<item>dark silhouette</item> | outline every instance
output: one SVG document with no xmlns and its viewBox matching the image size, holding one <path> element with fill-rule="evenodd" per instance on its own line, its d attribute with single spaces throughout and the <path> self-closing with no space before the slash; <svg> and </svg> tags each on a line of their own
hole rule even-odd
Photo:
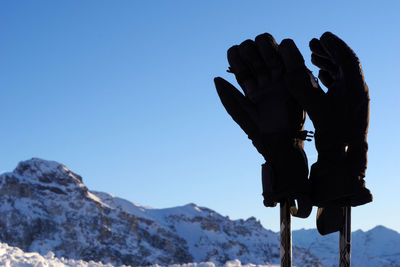
<svg viewBox="0 0 400 267">
<path fill-rule="evenodd" d="M 277 203 L 289 199 L 291 203 L 298 202 L 298 209 L 292 208 L 292 215 L 305 218 L 309 216 L 312 206 L 310 198 L 310 188 L 308 178 L 308 168 L 307 159 L 303 149 L 303 142 L 307 134 L 303 129 L 305 118 L 305 113 L 303 109 L 290 94 L 285 81 L 285 68 L 279 52 L 280 48 L 276 43 L 273 37 L 269 34 L 263 34 L 256 37 L 255 41 L 247 40 L 240 44 L 232 47 L 228 50 L 229 71 L 234 74 L 245 95 L 241 93 L 232 85 L 220 77 L 214 79 L 216 88 L 222 102 L 227 111 L 252 140 L 253 144 L 266 161 L 262 166 L 262 174 L 264 205 L 268 207 L 274 207 Z"/>
<path fill-rule="evenodd" d="M 328 89 L 327 94 L 319 87 L 318 82 L 304 64 L 304 59 L 292 40 L 286 39 L 278 45 L 270 34 L 263 34 L 256 37 L 255 41 L 247 40 L 238 46 L 231 47 L 228 51 L 229 71 L 234 74 L 244 93 L 240 93 L 235 87 L 220 77 L 215 78 L 215 84 L 220 98 L 227 111 L 246 133 L 258 151 L 267 161 L 262 167 L 264 205 L 270 207 L 286 201 L 292 206 L 291 215 L 306 218 L 310 213 L 312 205 L 318 206 L 317 227 L 321 235 L 338 231 L 344 226 L 344 207 L 363 205 L 372 201 L 372 195 L 365 185 L 364 178 L 367 165 L 367 135 L 369 120 L 369 94 L 358 57 L 344 42 L 332 33 L 326 32 L 318 39 L 311 39 L 312 63 L 320 68 L 318 78 Z M 319 158 L 312 166 L 309 180 L 306 154 L 303 150 L 303 140 L 308 139 L 308 132 L 303 130 L 306 110 L 315 127 L 315 143 Z M 295 199 L 298 204 L 298 210 L 293 208 Z"/>
<path fill-rule="evenodd" d="M 286 70 L 292 74 L 287 75 L 288 87 L 291 93 L 307 112 L 315 127 L 315 143 L 318 154 L 318 161 L 311 167 L 310 179 L 313 204 L 319 207 L 317 222 L 317 227 L 321 234 L 326 234 L 340 230 L 344 222 L 342 207 L 362 205 L 372 201 L 372 196 L 370 192 L 365 186 L 364 180 L 367 163 L 367 133 L 369 121 L 369 91 L 364 79 L 359 59 L 353 51 L 340 39 L 332 33 L 326 32 L 319 39 L 314 39 L 309 42 L 312 53 L 312 63 L 320 68 L 318 77 L 328 89 L 327 94 L 315 83 L 310 82 L 309 73 L 305 66 L 300 54 L 294 43 L 281 53 L 286 65 L 292 64 L 297 67 Z M 298 63 L 293 63 L 293 59 L 298 59 Z"/>
</svg>

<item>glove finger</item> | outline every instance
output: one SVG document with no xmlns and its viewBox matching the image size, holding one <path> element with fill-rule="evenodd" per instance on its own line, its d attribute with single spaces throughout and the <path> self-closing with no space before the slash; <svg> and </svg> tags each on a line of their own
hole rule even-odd
<svg viewBox="0 0 400 267">
<path fill-rule="evenodd" d="M 279 50 L 286 70 L 285 79 L 287 86 L 291 94 L 296 100 L 308 113 L 314 124 L 320 119 L 321 113 L 324 106 L 325 93 L 323 91 L 315 80 L 315 78 L 305 66 L 303 57 L 293 41 L 289 39 L 285 39 L 279 46 Z"/>
<path fill-rule="evenodd" d="M 233 119 L 242 129 L 249 137 L 255 136 L 258 132 L 257 122 L 257 115 L 256 110 L 253 103 L 251 102 L 242 94 L 231 84 L 222 78 L 216 77 L 214 80 L 217 92 L 222 103 L 228 113 Z"/>
<path fill-rule="evenodd" d="M 325 51 L 327 52 L 335 63 L 344 69 L 354 72 L 359 72 L 359 59 L 351 48 L 342 40 L 335 35 L 329 32 L 325 32 L 320 38 L 320 42 Z"/>
<path fill-rule="evenodd" d="M 334 80 L 333 78 L 328 71 L 322 70 L 320 70 L 319 73 L 318 77 L 322 83 L 323 84 L 328 88 L 333 84 Z"/>
<path fill-rule="evenodd" d="M 282 74 L 283 69 L 283 65 L 279 55 L 279 49 L 278 45 L 272 35 L 267 33 L 259 35 L 255 38 L 255 42 L 258 49 L 262 57 L 270 72 L 270 77 L 272 81 L 274 81 L 280 78 Z"/>
<path fill-rule="evenodd" d="M 362 133 L 366 131 L 368 127 L 369 113 L 369 90 L 364 80 L 362 69 L 358 58 L 354 51 L 342 40 L 335 35 L 329 32 L 326 32 L 321 36 L 320 41 L 322 45 L 332 57 L 332 60 L 340 67 L 346 82 L 346 92 L 342 93 L 347 94 L 350 105 L 349 115 L 349 123 L 352 125 L 351 128 Z"/>
<path fill-rule="evenodd" d="M 241 87 L 246 95 L 257 87 L 256 79 L 249 65 L 241 58 L 239 50 L 239 46 L 235 45 L 228 49 L 227 54 L 228 61 L 230 65 L 230 71 L 235 74 L 238 83 Z"/>
<path fill-rule="evenodd" d="M 338 71 L 338 66 L 333 63 L 332 61 L 327 58 L 324 58 L 312 53 L 311 57 L 311 61 L 313 64 L 321 69 L 326 71 L 330 73 L 335 76 L 337 76 L 336 75 Z"/>
<path fill-rule="evenodd" d="M 295 71 L 299 69 L 304 69 L 305 67 L 304 63 L 304 59 L 294 42 L 293 40 L 289 39 L 284 39 L 279 46 L 279 51 L 281 56 L 283 60 L 286 71 L 286 72 L 290 72 Z"/>
<path fill-rule="evenodd" d="M 258 50 L 254 41 L 250 40 L 246 40 L 240 44 L 239 49 L 240 56 L 245 63 L 249 66 L 252 71 L 254 76 L 256 77 L 258 86 L 252 88 L 255 92 L 249 92 L 249 96 L 251 100 L 253 97 L 254 93 L 261 90 L 266 88 L 266 86 L 269 82 L 269 72 L 267 66 L 261 56 Z"/>
<path fill-rule="evenodd" d="M 250 40 L 246 40 L 239 45 L 239 50 L 240 56 L 256 75 L 263 74 L 264 76 L 267 71 L 267 67 L 261 56 L 258 51 L 254 41 Z"/>
<path fill-rule="evenodd" d="M 321 44 L 319 40 L 315 38 L 313 38 L 309 43 L 310 50 L 315 54 L 321 57 L 326 58 L 330 58 L 330 57 L 326 51 L 324 49 Z"/>
</svg>

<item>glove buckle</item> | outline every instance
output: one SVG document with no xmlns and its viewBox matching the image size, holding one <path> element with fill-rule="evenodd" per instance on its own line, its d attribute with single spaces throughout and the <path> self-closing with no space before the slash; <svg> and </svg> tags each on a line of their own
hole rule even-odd
<svg viewBox="0 0 400 267">
<path fill-rule="evenodd" d="M 314 132 L 312 131 L 303 130 L 298 132 L 296 137 L 302 140 L 309 141 L 311 141 L 314 136 Z"/>
</svg>

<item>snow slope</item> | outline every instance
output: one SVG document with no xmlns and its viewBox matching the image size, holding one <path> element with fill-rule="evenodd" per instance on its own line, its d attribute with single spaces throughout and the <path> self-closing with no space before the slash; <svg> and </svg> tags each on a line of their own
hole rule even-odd
<svg viewBox="0 0 400 267">
<path fill-rule="evenodd" d="M 212 262 L 218 265 L 223 265 L 228 261 L 238 259 L 244 264 L 279 264 L 279 239 L 277 233 L 264 229 L 254 217 L 244 220 L 232 220 L 210 209 L 190 204 L 184 206 L 166 209 L 154 209 L 141 206 L 123 199 L 99 192 L 92 192 L 84 185 L 80 176 L 57 162 L 34 158 L 19 163 L 14 171 L 0 175 L 0 241 L 28 252 L 37 252 L 45 256 L 50 250 L 59 258 L 63 257 L 71 259 L 90 261 L 91 260 L 118 265 L 145 265 L 158 264 L 165 265 L 195 262 Z M 318 266 L 319 260 L 306 249 L 294 247 L 295 264 L 301 266 Z"/>
<path fill-rule="evenodd" d="M 387 267 L 394 266 L 400 266 L 400 234 L 383 226 L 376 226 L 376 227 L 366 232 L 359 230 L 352 232 L 352 256 L 352 266 L 358 266 L 368 267 L 383 266 Z M 315 228 L 310 230 L 303 230 L 293 231 L 293 242 L 297 245 L 305 248 L 318 257 L 323 265 L 327 267 L 336 266 L 338 265 L 338 256 L 339 250 L 338 246 L 339 234 L 335 233 L 325 236 L 320 236 Z"/>
<path fill-rule="evenodd" d="M 104 264 L 100 262 L 95 262 L 93 261 L 87 262 L 80 260 L 72 260 L 63 258 L 59 258 L 55 257 L 54 253 L 50 252 L 43 256 L 35 252 L 27 253 L 18 248 L 9 246 L 3 243 L 0 243 L 0 266 L 9 267 L 111 267 L 114 265 L 108 264 Z M 177 264 L 169 266 L 173 267 L 215 267 L 215 264 L 211 262 L 207 262 L 203 263 L 191 263 L 180 265 Z M 250 264 L 244 265 L 243 266 L 239 260 L 235 260 L 227 262 L 222 266 L 227 267 L 256 267 L 256 265 Z M 257 265 L 257 267 L 276 267 L 279 265 Z M 151 265 L 156 267 L 161 265 Z"/>
<path fill-rule="evenodd" d="M 26 252 L 38 252 L 12 258 L 7 258 L 10 251 L 21 254 L 17 248 L 0 248 L 1 261 L 0 266 L 19 266 L 9 263 L 15 260 L 31 257 L 58 261 L 54 264 L 69 264 L 67 259 L 74 260 L 70 264 L 84 264 L 75 266 L 98 266 L 96 262 L 109 263 L 115 265 L 124 265 L 142 266 L 155 264 L 164 265 L 192 263 L 186 266 L 198 266 L 192 262 L 208 262 L 203 266 L 234 264 L 279 264 L 279 234 L 263 228 L 259 221 L 253 217 L 243 220 L 232 220 L 210 209 L 192 204 L 166 209 L 152 209 L 105 193 L 91 191 L 84 185 L 81 177 L 63 165 L 56 162 L 34 158 L 20 163 L 13 172 L 0 174 L 0 241 L 14 247 L 18 247 Z M 381 225 L 367 232 L 357 231 L 352 234 L 352 266 L 400 266 L 400 234 Z M 293 252 L 294 264 L 298 266 L 337 266 L 338 256 L 338 233 L 322 237 L 314 230 L 293 231 Z M 47 264 L 25 266 L 62 266 Z"/>
<path fill-rule="evenodd" d="M 49 252 L 43 256 L 38 253 L 34 252 L 27 253 L 16 247 L 12 247 L 0 242 L 0 266 L 9 267 L 62 267 L 66 266 L 73 267 L 112 267 L 112 264 L 103 264 L 99 262 L 87 262 L 80 260 L 71 260 L 63 258 L 56 258 L 53 252 Z"/>
</svg>

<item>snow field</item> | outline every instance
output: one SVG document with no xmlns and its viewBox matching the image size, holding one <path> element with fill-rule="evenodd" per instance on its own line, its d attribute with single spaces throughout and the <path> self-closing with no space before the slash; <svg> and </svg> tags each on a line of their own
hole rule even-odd
<svg viewBox="0 0 400 267">
<path fill-rule="evenodd" d="M 110 264 L 104 264 L 100 262 L 92 262 L 94 261 L 87 262 L 80 260 L 73 260 L 62 258 L 56 258 L 53 252 L 46 253 L 48 255 L 43 256 L 35 252 L 28 253 L 23 251 L 19 248 L 10 246 L 4 243 L 0 243 L 0 266 L 7 267 L 114 267 Z M 239 260 L 227 261 L 223 267 L 276 267 L 279 265 L 258 265 L 250 264 L 242 265 Z M 217 267 L 214 263 L 210 262 L 204 263 L 191 263 L 179 265 L 179 264 L 170 265 L 169 267 Z M 158 264 L 150 266 L 153 267 L 162 267 Z"/>
</svg>

